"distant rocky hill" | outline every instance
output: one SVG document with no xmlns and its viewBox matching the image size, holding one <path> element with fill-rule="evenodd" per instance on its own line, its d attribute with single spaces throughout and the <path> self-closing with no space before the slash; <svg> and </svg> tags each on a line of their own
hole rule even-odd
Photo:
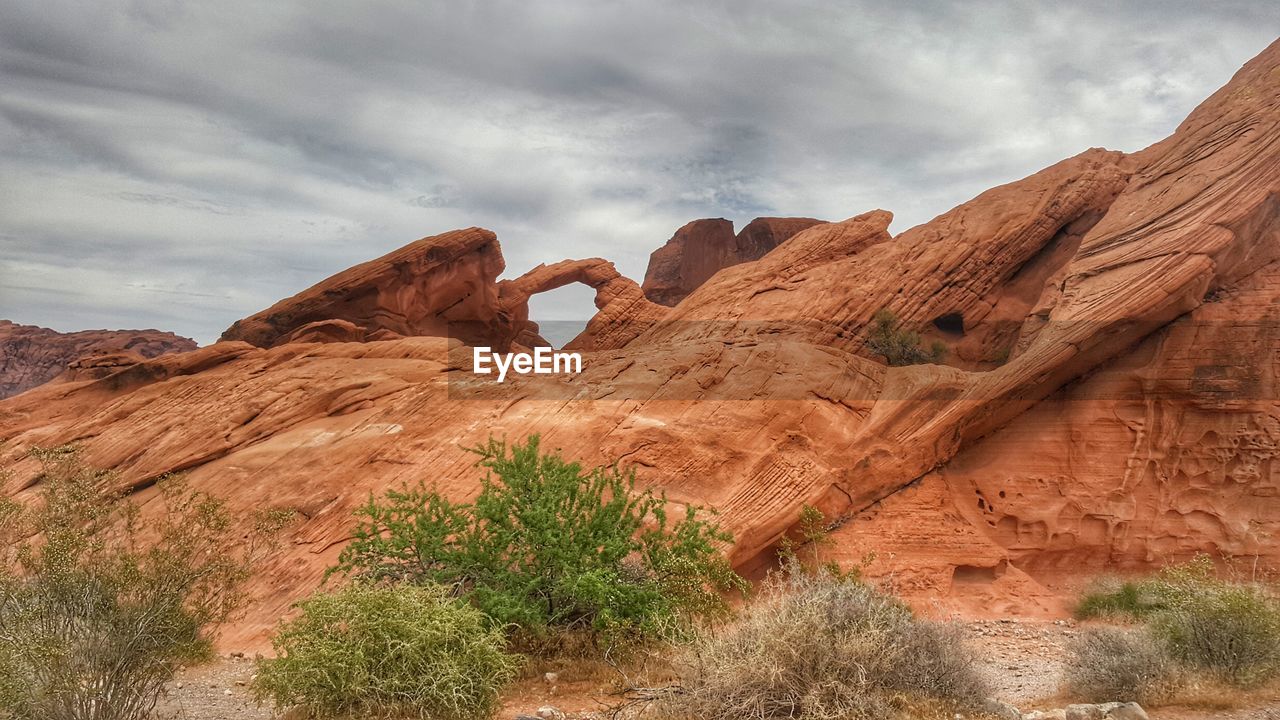
<svg viewBox="0 0 1280 720">
<path fill-rule="evenodd" d="M 735 538 L 729 557 L 746 574 L 764 572 L 807 503 L 821 508 L 833 522 L 823 559 L 858 565 L 922 609 L 982 616 L 1061 614 L 1065 587 L 1102 572 L 1148 569 L 1200 553 L 1273 568 L 1280 564 L 1280 117 L 1280 46 L 1276 42 L 1194 110 L 1169 138 L 1133 154 L 1095 148 L 988 191 L 916 228 L 890 236 L 891 213 L 877 209 L 799 230 L 754 258 L 696 250 L 691 230 L 649 272 L 675 294 L 627 279 L 604 259 L 567 260 L 498 282 L 506 264 L 494 233 L 474 227 L 430 237 L 341 273 L 235 324 L 216 345 L 72 377 L 0 402 L 0 465 L 12 469 L 5 492 L 24 492 L 37 477 L 26 448 L 79 441 L 92 462 L 113 468 L 152 513 L 155 477 L 185 469 L 193 487 L 226 497 L 248 524 L 255 509 L 292 511 L 288 540 L 249 587 L 251 610 L 225 637 L 242 646 L 260 643 L 293 601 L 315 588 L 351 533 L 353 509 L 387 488 L 423 481 L 459 500 L 477 493 L 481 476 L 460 445 L 541 432 L 544 444 L 589 463 L 621 462 L 674 501 L 713 505 Z M 574 281 L 594 288 L 596 314 L 570 346 L 584 353 L 584 372 L 576 377 L 525 375 L 498 384 L 471 372 L 469 345 L 524 349 L 542 343 L 528 315 L 528 297 Z M 868 342 L 885 309 L 923 342 L 946 345 L 943 363 L 890 367 Z M 714 221 L 715 247 L 725 247 L 732 229 Z"/>
<path fill-rule="evenodd" d="M 16 324 L 7 320 L 0 320 L 0 398 L 6 398 L 47 382 L 61 374 L 74 362 L 83 360 L 81 371 L 91 365 L 102 368 L 132 364 L 167 353 L 190 351 L 198 347 L 194 341 L 171 333 L 154 330 L 90 330 L 63 334 L 43 327 Z"/>
</svg>

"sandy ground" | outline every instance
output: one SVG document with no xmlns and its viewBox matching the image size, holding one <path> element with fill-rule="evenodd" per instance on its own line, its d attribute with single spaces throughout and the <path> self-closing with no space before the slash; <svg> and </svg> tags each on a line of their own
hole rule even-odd
<svg viewBox="0 0 1280 720">
<path fill-rule="evenodd" d="M 1057 695 L 1062 681 L 1061 670 L 1066 645 L 1079 630 L 1074 621 L 1023 621 L 997 620 L 965 623 L 965 628 L 985 673 L 992 684 L 993 696 L 1024 710 L 1058 706 L 1037 702 Z"/>
<path fill-rule="evenodd" d="M 995 689 L 995 696 L 1024 710 L 1062 707 L 1069 701 L 1059 696 L 1065 646 L 1081 629 L 1072 621 L 1022 621 L 1001 620 L 969 622 L 962 625 Z M 228 657 L 202 667 L 185 670 L 171 683 L 158 708 L 158 717 L 179 720 L 267 720 L 277 717 L 269 707 L 257 706 L 248 685 L 255 671 L 252 658 Z M 615 685 L 608 677 L 597 677 L 571 682 L 559 682 L 554 688 L 539 678 L 517 683 L 508 693 L 498 719 L 509 720 L 520 714 L 533 715 L 542 705 L 551 705 L 565 712 L 570 719 L 605 718 L 607 706 L 618 699 L 609 693 Z M 1280 720 L 1280 687 L 1270 691 L 1228 698 L 1233 709 L 1173 707 L 1149 709 L 1151 720 Z"/>
</svg>

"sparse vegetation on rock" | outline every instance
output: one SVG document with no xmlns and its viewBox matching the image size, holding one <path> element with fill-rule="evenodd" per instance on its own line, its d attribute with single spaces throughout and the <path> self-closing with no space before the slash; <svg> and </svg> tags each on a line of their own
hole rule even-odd
<svg viewBox="0 0 1280 720">
<path fill-rule="evenodd" d="M 945 358 L 948 350 L 945 344 L 940 341 L 933 341 L 927 349 L 922 347 L 919 333 L 902 328 L 898 317 L 889 309 L 881 309 L 874 315 L 874 324 L 867 340 L 867 346 L 871 351 L 884 357 L 889 366 L 901 366 L 942 362 Z"/>
<path fill-rule="evenodd" d="M 875 553 L 866 554 L 858 564 L 846 568 L 837 562 L 823 559 L 823 549 L 833 545 L 828 518 L 820 509 L 812 505 L 806 504 L 801 507 L 793 535 L 785 535 L 778 545 L 777 553 L 782 572 L 789 575 L 802 574 L 813 574 L 824 575 L 836 580 L 855 581 L 861 579 L 863 570 L 875 559 Z"/>
</svg>

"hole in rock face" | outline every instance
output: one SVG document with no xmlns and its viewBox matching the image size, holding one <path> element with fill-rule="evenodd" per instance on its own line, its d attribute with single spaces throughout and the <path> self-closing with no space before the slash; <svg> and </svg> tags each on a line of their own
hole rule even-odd
<svg viewBox="0 0 1280 720">
<path fill-rule="evenodd" d="M 986 567 L 967 565 L 959 565 L 954 568 L 952 580 L 954 584 L 975 584 L 990 583 L 995 581 L 997 577 L 997 568 L 993 567 Z"/>
<path fill-rule="evenodd" d="M 965 332 L 964 327 L 964 320 L 962 314 L 958 313 L 947 313 L 936 318 L 932 321 L 935 328 L 944 333 L 955 336 L 963 336 Z"/>
<path fill-rule="evenodd" d="M 529 300 L 529 320 L 538 323 L 538 334 L 548 341 L 553 348 L 560 349 L 584 330 L 588 321 L 596 313 L 594 289 L 581 283 L 573 283 L 533 295 Z"/>
<path fill-rule="evenodd" d="M 998 492 L 999 498 L 1003 498 L 1002 499 L 1006 497 L 1006 491 L 1002 490 Z"/>
</svg>

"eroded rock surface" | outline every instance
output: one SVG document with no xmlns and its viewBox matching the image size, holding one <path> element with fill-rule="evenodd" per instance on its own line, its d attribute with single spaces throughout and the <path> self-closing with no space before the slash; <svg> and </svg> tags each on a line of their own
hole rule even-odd
<svg viewBox="0 0 1280 720">
<path fill-rule="evenodd" d="M 402 336 L 428 335 L 453 336 L 472 342 L 488 342 L 504 346 L 514 331 L 499 313 L 495 280 L 506 267 L 495 235 L 486 229 L 470 228 L 424 238 L 374 260 L 356 266 L 328 278 L 252 316 L 237 321 L 221 335 L 221 340 L 241 340 L 262 348 L 287 342 L 291 334 L 313 323 L 340 319 L 368 333 L 385 330 Z"/>
<path fill-rule="evenodd" d="M 111 362 L 0 403 L 0 459 L 14 468 L 6 493 L 27 493 L 36 469 L 21 453 L 31 446 L 81 442 L 94 462 L 114 468 L 143 503 L 153 498 L 150 479 L 184 469 L 195 486 L 228 497 L 236 509 L 280 508 L 294 512 L 288 542 L 250 588 L 254 606 L 227 642 L 258 644 L 292 601 L 313 589 L 350 534 L 352 510 L 373 492 L 424 479 L 459 500 L 478 492 L 480 475 L 460 445 L 533 433 L 585 463 L 624 463 L 675 501 L 713 505 L 736 539 L 729 556 L 749 575 L 764 571 L 807 502 L 834 520 L 832 557 L 880 579 L 928 611 L 1048 615 L 1062 612 L 1063 589 L 1101 570 L 1147 569 L 1201 552 L 1273 566 L 1280 563 L 1280 407 L 1276 393 L 1280 336 L 1280 49 L 1277 43 L 1193 112 L 1169 139 L 1131 155 L 1096 148 L 994 189 L 916 228 L 891 237 L 888 211 L 874 210 L 801 230 L 753 261 L 715 267 L 677 307 L 663 307 L 603 259 L 564 261 L 500 283 L 501 253 L 493 234 L 475 228 L 434 236 L 336 276 L 237 324 L 213 347 L 114 367 Z M 529 296 L 570 282 L 595 288 L 597 313 L 573 344 L 585 357 L 581 376 L 514 376 L 501 385 L 469 371 L 469 343 L 531 347 L 543 342 L 526 311 Z M 882 308 L 949 349 L 945 364 L 889 367 L 866 345 L 873 319 Z M 722 244 L 724 227 L 703 227 Z"/>
</svg>

